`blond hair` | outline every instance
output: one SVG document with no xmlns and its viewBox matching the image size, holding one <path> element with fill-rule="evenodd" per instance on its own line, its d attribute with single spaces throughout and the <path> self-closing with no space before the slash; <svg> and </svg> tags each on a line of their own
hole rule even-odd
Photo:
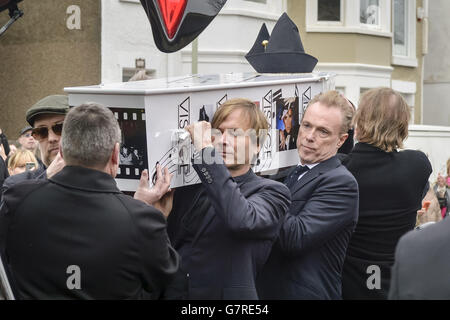
<svg viewBox="0 0 450 320">
<path fill-rule="evenodd" d="M 18 167 L 24 167 L 27 163 L 31 162 L 35 164 L 36 169 L 38 166 L 38 162 L 35 156 L 31 151 L 24 149 L 19 149 L 9 158 L 8 163 L 8 168 L 9 170 L 13 170 Z"/>
<path fill-rule="evenodd" d="M 447 161 L 447 175 L 450 176 L 450 157 Z"/>
<path fill-rule="evenodd" d="M 268 123 L 266 118 L 264 114 L 257 105 L 253 102 L 247 99 L 240 98 L 236 98 L 227 101 L 221 106 L 217 110 L 215 113 L 211 123 L 212 128 L 218 129 L 221 124 L 230 114 L 236 110 L 242 110 L 246 115 L 249 122 L 250 128 L 255 130 L 258 138 L 257 145 L 262 145 L 266 136 L 263 132 L 267 133 L 268 127 Z"/>
<path fill-rule="evenodd" d="M 328 91 L 317 95 L 309 102 L 308 107 L 316 103 L 320 103 L 328 107 L 334 107 L 340 109 L 342 116 L 341 134 L 347 133 L 350 129 L 352 124 L 352 120 L 354 115 L 354 108 L 350 102 L 339 92 L 334 90 L 332 91 Z"/>
<path fill-rule="evenodd" d="M 408 128 L 410 116 L 410 110 L 404 98 L 397 92 L 389 88 L 378 88 L 367 91 L 363 94 L 360 100 L 359 106 L 354 119 L 357 129 L 357 140 L 374 146 L 386 152 L 392 152 L 399 148 L 403 148 L 403 141 L 408 137 Z"/>
</svg>

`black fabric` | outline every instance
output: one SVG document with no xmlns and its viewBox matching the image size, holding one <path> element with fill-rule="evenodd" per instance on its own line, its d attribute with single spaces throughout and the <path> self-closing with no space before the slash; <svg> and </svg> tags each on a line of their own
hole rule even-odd
<svg viewBox="0 0 450 320">
<path fill-rule="evenodd" d="M 349 154 L 352 150 L 354 146 L 354 129 L 350 129 L 348 132 L 348 137 L 342 146 L 338 150 L 338 154 Z"/>
<path fill-rule="evenodd" d="M 10 152 L 10 148 L 8 140 L 5 134 L 2 132 L 0 135 L 0 144 L 3 146 L 4 150 L 6 156 L 8 156 Z"/>
<path fill-rule="evenodd" d="M 272 34 L 268 38 L 268 32 L 264 23 L 253 46 L 245 57 L 255 70 L 260 73 L 309 73 L 313 71 L 318 61 L 315 57 L 306 54 L 303 46 L 297 26 L 295 24 L 284 12 L 277 22 L 273 29 Z M 268 40 L 267 48 L 262 45 L 262 40 Z"/>
<path fill-rule="evenodd" d="M 170 244 L 167 236 L 165 219 L 161 213 L 152 207 L 123 194 L 118 190 L 114 179 L 106 173 L 84 168 L 67 166 L 49 180 L 43 179 L 28 180 L 14 185 L 5 192 L 0 214 L 0 246 L 3 258 L 11 271 L 16 289 L 16 297 L 23 299 L 135 299 L 157 297 L 178 267 L 178 256 Z M 77 265 L 81 272 L 81 290 L 71 290 L 66 284 L 71 274 L 67 272 L 68 266 Z"/>
<path fill-rule="evenodd" d="M 308 166 L 305 165 L 305 166 L 298 165 L 293 172 L 289 176 L 286 180 L 285 184 L 288 188 L 292 189 L 293 185 L 297 183 L 299 177 L 304 173 L 310 170 Z"/>
<path fill-rule="evenodd" d="M 358 183 L 360 199 L 359 210 L 359 220 L 348 247 L 343 273 L 343 299 L 386 299 L 389 289 L 391 270 L 394 260 L 395 248 L 401 236 L 413 229 L 416 223 L 417 210 L 421 208 L 422 195 L 432 170 L 431 165 L 425 154 L 421 152 L 409 150 L 389 153 L 365 143 L 358 143 L 343 163 L 355 177 Z M 370 275 L 367 271 L 370 266 L 378 266 L 381 271 L 381 289 L 370 290 L 367 286 L 367 280 Z"/>
<path fill-rule="evenodd" d="M 0 155 L 0 191 L 3 185 L 4 181 L 5 180 L 9 177 L 9 175 L 6 164 L 2 157 Z M 1 199 L 1 195 L 0 193 L 0 197 Z"/>
<path fill-rule="evenodd" d="M 204 158 L 194 159 L 194 169 L 202 180 L 201 184 L 175 190 L 173 209 L 168 218 L 168 234 L 175 248 L 182 257 L 182 262 L 176 279 L 165 292 L 165 299 L 217 299 L 242 299 L 251 300 L 259 298 L 255 286 L 255 279 L 265 262 L 278 232 L 280 219 L 284 216 L 290 203 L 290 192 L 283 184 L 256 176 L 251 170 L 241 176 L 232 178 L 220 155 L 216 155 L 214 148 L 205 148 L 200 156 L 211 153 L 213 164 L 207 164 Z M 189 233 L 197 229 L 194 237 Z"/>
<path fill-rule="evenodd" d="M 277 300 L 296 300 L 301 299 L 312 300 L 341 299 L 341 273 L 348 243 L 356 224 L 358 211 L 358 187 L 354 178 L 340 162 L 337 157 L 332 157 L 309 170 L 303 177 L 290 187 L 292 198 L 292 203 L 282 223 L 278 239 L 273 247 L 271 254 L 258 279 L 258 292 L 262 299 Z"/>
</svg>

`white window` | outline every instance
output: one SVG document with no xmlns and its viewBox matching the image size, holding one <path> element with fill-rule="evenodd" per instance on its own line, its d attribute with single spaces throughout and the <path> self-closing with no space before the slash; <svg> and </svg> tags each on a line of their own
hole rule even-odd
<svg viewBox="0 0 450 320">
<path fill-rule="evenodd" d="M 393 0 L 393 24 L 392 22 L 393 30 L 393 64 L 413 67 L 417 67 L 418 63 L 416 55 L 416 36 L 415 13 L 416 8 L 415 4 L 415 0 Z"/>
<path fill-rule="evenodd" d="M 277 21 L 281 14 L 287 10 L 287 0 L 228 0 L 218 15 L 234 15 L 250 17 L 264 20 L 269 21 Z"/>
<path fill-rule="evenodd" d="M 306 0 L 306 21 L 307 23 L 306 32 L 313 32 L 360 33 L 388 37 L 392 37 L 390 25 L 391 9 L 390 0 Z"/>
</svg>

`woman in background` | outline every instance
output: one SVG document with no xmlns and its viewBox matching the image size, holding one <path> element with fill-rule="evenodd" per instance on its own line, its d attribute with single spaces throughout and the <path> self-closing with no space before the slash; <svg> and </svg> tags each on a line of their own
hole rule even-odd
<svg viewBox="0 0 450 320">
<path fill-rule="evenodd" d="M 24 150 L 18 150 L 9 158 L 8 163 L 8 171 L 10 176 L 22 173 L 28 170 L 34 170 L 39 166 L 37 159 L 31 151 L 23 149 Z"/>
<path fill-rule="evenodd" d="M 355 128 L 355 137 L 358 142 L 343 163 L 358 181 L 360 198 L 358 223 L 349 244 L 343 270 L 343 299 L 387 299 L 390 285 L 391 269 L 394 262 L 395 250 L 398 240 L 407 232 L 414 229 L 418 210 L 422 209 L 422 200 L 425 196 L 428 179 L 432 171 L 431 165 L 427 157 L 423 152 L 410 150 L 400 151 L 407 136 L 410 116 L 409 107 L 401 95 L 389 88 L 371 89 L 362 95 L 354 120 Z"/>
</svg>

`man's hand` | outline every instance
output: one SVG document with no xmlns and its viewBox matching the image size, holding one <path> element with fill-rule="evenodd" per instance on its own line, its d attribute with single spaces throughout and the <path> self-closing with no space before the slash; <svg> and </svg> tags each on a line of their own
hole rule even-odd
<svg viewBox="0 0 450 320">
<path fill-rule="evenodd" d="M 196 150 L 199 151 L 207 147 L 213 147 L 211 135 L 211 124 L 205 121 L 201 121 L 190 125 L 184 129 L 189 132 L 191 136 L 192 141 Z"/>
<path fill-rule="evenodd" d="M 52 162 L 47 169 L 46 174 L 47 174 L 47 178 L 51 178 L 54 175 L 61 171 L 65 166 L 66 165 L 64 160 L 61 155 L 59 151 L 57 155 L 55 158 Z"/>
<path fill-rule="evenodd" d="M 155 202 L 154 207 L 160 211 L 162 212 L 166 219 L 167 219 L 172 209 L 173 205 L 173 201 L 174 191 L 170 189 L 159 201 Z"/>
<path fill-rule="evenodd" d="M 426 212 L 426 210 L 424 209 L 419 210 L 417 211 L 417 215 L 420 217 L 424 215 Z"/>
<path fill-rule="evenodd" d="M 149 181 L 148 170 L 144 170 L 142 173 L 138 189 L 134 195 L 134 198 L 152 206 L 163 197 L 166 193 L 170 191 L 170 184 L 172 176 L 167 168 L 168 167 L 164 168 L 164 177 L 159 163 L 156 167 L 156 180 L 155 184 L 151 189 L 149 186 Z"/>
</svg>

